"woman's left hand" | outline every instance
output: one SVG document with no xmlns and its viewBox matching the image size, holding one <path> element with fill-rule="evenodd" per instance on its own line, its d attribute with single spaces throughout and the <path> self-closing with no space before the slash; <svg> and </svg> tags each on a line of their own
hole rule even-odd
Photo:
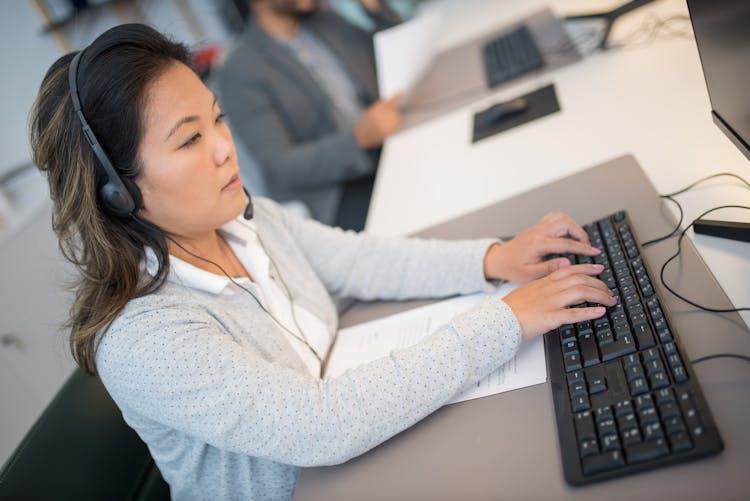
<svg viewBox="0 0 750 501">
<path fill-rule="evenodd" d="M 567 214 L 560 212 L 554 212 L 546 215 L 536 224 L 502 245 L 498 244 L 490 246 L 484 258 L 484 274 L 487 279 L 500 279 L 522 283 L 546 276 L 556 270 L 570 265 L 568 258 L 558 258 L 544 261 L 545 257 L 551 254 L 578 254 L 590 256 L 598 255 L 601 251 L 591 246 L 586 232 Z"/>
</svg>

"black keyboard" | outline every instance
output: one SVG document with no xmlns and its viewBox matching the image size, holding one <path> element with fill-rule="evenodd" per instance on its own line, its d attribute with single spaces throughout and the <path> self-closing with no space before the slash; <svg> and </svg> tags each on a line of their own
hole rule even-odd
<svg viewBox="0 0 750 501">
<path fill-rule="evenodd" d="M 486 76 L 489 87 L 493 87 L 543 66 L 544 61 L 540 52 L 527 27 L 523 26 L 488 42 L 482 47 L 482 52 Z"/>
<path fill-rule="evenodd" d="M 574 263 L 599 263 L 606 267 L 599 277 L 618 296 L 618 304 L 608 308 L 605 317 L 572 325 L 564 325 L 544 335 L 565 480 L 572 485 L 580 485 L 648 470 L 718 453 L 723 449 L 723 443 L 698 383 L 641 257 L 641 250 L 626 213 L 621 211 L 584 227 L 593 245 L 604 251 L 597 257 L 566 255 Z"/>
</svg>

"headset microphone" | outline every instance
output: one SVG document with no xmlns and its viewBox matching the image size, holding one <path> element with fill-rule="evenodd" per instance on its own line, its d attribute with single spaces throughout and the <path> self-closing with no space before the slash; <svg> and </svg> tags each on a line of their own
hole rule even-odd
<svg viewBox="0 0 750 501">
<path fill-rule="evenodd" d="M 252 199 L 251 195 L 247 189 L 243 186 L 243 190 L 246 195 L 248 199 L 248 202 L 243 214 L 243 218 L 246 220 L 251 220 L 253 217 L 253 206 Z"/>
</svg>

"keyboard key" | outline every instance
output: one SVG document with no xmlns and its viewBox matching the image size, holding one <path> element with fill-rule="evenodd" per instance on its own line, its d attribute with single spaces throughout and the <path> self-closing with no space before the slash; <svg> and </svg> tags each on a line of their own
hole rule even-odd
<svg viewBox="0 0 750 501">
<path fill-rule="evenodd" d="M 638 397 L 635 400 L 635 405 L 636 411 L 640 411 L 641 409 L 654 406 L 653 400 L 650 394 L 646 394 Z"/>
<path fill-rule="evenodd" d="M 623 365 L 625 370 L 626 370 L 630 367 L 635 366 L 639 366 L 641 365 L 640 358 L 637 356 L 639 355 L 631 354 L 623 358 Z"/>
<path fill-rule="evenodd" d="M 656 297 L 648 299 L 647 302 L 647 306 L 652 313 L 656 310 L 661 310 L 661 306 L 657 298 Z"/>
<path fill-rule="evenodd" d="M 634 329 L 641 325 L 647 324 L 648 322 L 645 312 L 640 302 L 636 305 L 630 306 L 627 311 L 628 311 L 628 317 Z"/>
<path fill-rule="evenodd" d="M 669 450 L 666 441 L 662 438 L 656 440 L 644 442 L 639 444 L 628 447 L 625 450 L 626 459 L 629 464 L 639 463 L 651 460 L 665 455 L 669 453 Z"/>
<path fill-rule="evenodd" d="M 620 448 L 620 443 L 619 436 L 615 433 L 602 436 L 600 441 L 601 445 L 601 450 L 604 452 L 619 450 Z"/>
<path fill-rule="evenodd" d="M 584 411 L 590 409 L 590 403 L 589 399 L 587 395 L 579 395 L 571 399 L 572 410 L 574 413 Z"/>
<path fill-rule="evenodd" d="M 635 412 L 630 412 L 625 414 L 619 415 L 617 418 L 617 423 L 620 430 L 623 434 L 626 430 L 637 429 L 638 431 L 639 427 Z"/>
<path fill-rule="evenodd" d="M 633 412 L 633 406 L 631 400 L 622 400 L 617 402 L 614 407 L 616 416 L 619 416 Z"/>
<path fill-rule="evenodd" d="M 686 430 L 684 422 L 680 416 L 674 416 L 664 420 L 664 428 L 667 434 L 670 435 L 678 432 L 682 432 Z"/>
<path fill-rule="evenodd" d="M 583 382 L 579 382 L 569 387 L 569 391 L 571 398 L 574 398 L 583 395 L 588 395 L 586 384 Z"/>
<path fill-rule="evenodd" d="M 566 355 L 569 353 L 578 352 L 578 343 L 577 339 L 572 339 L 572 340 L 565 342 L 562 346 L 563 354 Z"/>
<path fill-rule="evenodd" d="M 631 395 L 635 397 L 636 396 L 648 393 L 649 389 L 646 379 L 643 377 L 639 377 L 630 382 L 629 385 Z"/>
<path fill-rule="evenodd" d="M 625 323 L 619 323 L 615 325 L 614 336 L 615 334 L 615 339 L 619 340 L 621 338 L 626 335 L 631 335 L 632 331 L 629 325 L 625 319 Z"/>
<path fill-rule="evenodd" d="M 634 326 L 634 331 L 638 347 L 641 350 L 653 347 L 657 344 L 656 343 L 654 336 L 650 327 L 647 323 L 643 323 L 637 326 Z"/>
<path fill-rule="evenodd" d="M 580 322 L 576 324 L 576 330 L 578 333 L 579 338 L 587 334 L 593 333 L 593 331 L 591 323 L 589 320 L 585 320 L 587 321 Z"/>
<path fill-rule="evenodd" d="M 606 345 L 614 342 L 614 334 L 609 330 L 608 330 L 597 333 L 597 342 L 599 346 Z"/>
<path fill-rule="evenodd" d="M 627 334 L 622 336 L 616 342 L 601 347 L 601 356 L 603 361 L 613 360 L 614 359 L 635 352 L 636 348 L 635 344 L 631 335 Z"/>
<path fill-rule="evenodd" d="M 565 355 L 564 364 L 566 372 L 568 372 L 582 368 L 580 357 L 580 353 L 576 351 L 575 352 L 571 352 Z"/>
<path fill-rule="evenodd" d="M 639 443 L 642 441 L 639 429 L 637 428 L 630 428 L 622 431 L 622 445 L 626 448 Z"/>
<path fill-rule="evenodd" d="M 642 351 L 641 355 L 645 364 L 653 360 L 655 360 L 659 359 L 659 353 L 658 349 L 655 349 L 651 348 L 644 351 Z"/>
<path fill-rule="evenodd" d="M 670 367 L 679 366 L 683 365 L 682 364 L 682 360 L 678 353 L 673 353 L 667 356 L 667 363 L 668 363 Z"/>
<path fill-rule="evenodd" d="M 575 414 L 575 421 L 576 435 L 579 443 L 586 441 L 595 440 L 597 436 L 595 430 L 593 419 L 590 411 L 586 411 Z"/>
<path fill-rule="evenodd" d="M 675 402 L 665 402 L 659 405 L 659 411 L 662 419 L 666 420 L 672 417 L 681 415 L 681 411 Z M 665 389 L 669 390 L 668 388 Z"/>
<path fill-rule="evenodd" d="M 675 345 L 673 342 L 663 343 L 664 354 L 668 356 L 672 354 L 677 353 L 677 350 Z"/>
<path fill-rule="evenodd" d="M 683 383 L 688 380 L 688 376 L 683 366 L 679 365 L 681 366 L 676 366 L 671 368 L 672 372 L 674 378 L 677 383 Z"/>
<path fill-rule="evenodd" d="M 608 419 L 597 422 L 597 427 L 599 436 L 603 439 L 603 437 L 610 435 L 616 436 L 617 432 L 616 424 L 614 418 L 608 418 Z"/>
<path fill-rule="evenodd" d="M 634 365 L 625 370 L 626 378 L 627 382 L 629 383 L 638 378 L 642 378 L 645 376 L 644 371 L 642 365 L 638 364 L 639 365 Z"/>
<path fill-rule="evenodd" d="M 607 390 L 606 379 L 602 376 L 595 376 L 590 379 L 590 394 L 593 395 Z"/>
<path fill-rule="evenodd" d="M 585 384 L 585 377 L 583 371 L 573 371 L 566 376 L 569 388 L 570 387 L 580 382 Z"/>
<path fill-rule="evenodd" d="M 663 438 L 664 435 L 661 423 L 657 422 L 652 422 L 642 426 L 641 429 L 644 441 L 649 441 L 657 439 Z"/>
<path fill-rule="evenodd" d="M 594 438 L 593 440 L 586 440 L 579 443 L 579 449 L 581 458 L 585 458 L 585 457 L 598 454 L 599 450 L 597 442 Z"/>
<path fill-rule="evenodd" d="M 684 432 L 676 432 L 678 433 L 671 434 L 668 438 L 673 452 L 680 452 L 692 449 L 693 445 L 688 435 Z"/>
<path fill-rule="evenodd" d="M 630 332 L 630 327 L 626 315 L 624 311 L 621 313 L 616 313 L 612 315 L 612 321 L 613 329 L 615 333 L 616 337 L 618 337 L 623 334 L 626 334 Z M 624 331 L 622 330 L 624 327 Z"/>
<path fill-rule="evenodd" d="M 596 409 L 594 413 L 597 422 L 613 419 L 614 416 L 612 410 L 611 406 L 604 406 Z"/>
<path fill-rule="evenodd" d="M 660 371 L 652 374 L 648 376 L 649 386 L 654 390 L 660 389 L 669 386 L 669 381 L 664 371 Z"/>
<path fill-rule="evenodd" d="M 571 341 L 575 340 L 576 336 L 575 328 L 569 324 L 565 324 L 559 328 L 561 344 L 562 345 Z"/>
<path fill-rule="evenodd" d="M 642 426 L 659 421 L 659 418 L 655 407 L 648 407 L 650 408 L 645 408 L 639 411 L 638 414 L 639 420 Z"/>
<path fill-rule="evenodd" d="M 647 374 L 650 375 L 657 372 L 663 372 L 664 368 L 663 364 L 660 358 L 656 358 L 644 362 L 645 369 Z"/>
<path fill-rule="evenodd" d="M 590 475 L 612 470 L 621 467 L 625 465 L 625 461 L 620 451 L 617 450 L 601 454 L 585 457 L 582 462 L 582 467 L 584 475 Z"/>
<path fill-rule="evenodd" d="M 671 388 L 665 388 L 660 390 L 655 393 L 656 402 L 660 407 L 669 403 L 675 403 L 676 401 L 674 394 Z"/>
<path fill-rule="evenodd" d="M 659 330 L 657 330 L 657 335 L 658 335 L 661 342 L 664 343 L 668 342 L 673 340 L 672 334 L 668 327 L 663 327 Z"/>
<path fill-rule="evenodd" d="M 600 363 L 601 362 L 593 332 L 590 332 L 580 337 L 580 345 L 583 362 L 584 367 L 589 367 Z"/>
</svg>

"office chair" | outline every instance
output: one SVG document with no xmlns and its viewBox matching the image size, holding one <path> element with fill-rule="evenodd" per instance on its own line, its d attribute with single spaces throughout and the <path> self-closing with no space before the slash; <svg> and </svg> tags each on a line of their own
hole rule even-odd
<svg viewBox="0 0 750 501">
<path fill-rule="evenodd" d="M 99 379 L 76 369 L 24 438 L 21 443 L 0 471 L 0 499 L 7 500 L 128 500 L 149 501 L 166 500 L 170 498 L 168 486 L 161 476 L 147 448 L 137 435 L 124 421 L 120 412 Z"/>
</svg>

